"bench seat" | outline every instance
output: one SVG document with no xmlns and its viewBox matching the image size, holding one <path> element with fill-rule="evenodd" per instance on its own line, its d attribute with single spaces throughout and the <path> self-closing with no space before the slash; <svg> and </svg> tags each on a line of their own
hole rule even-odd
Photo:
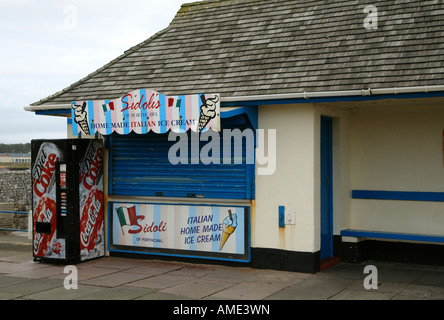
<svg viewBox="0 0 444 320">
<path fill-rule="evenodd" d="M 444 243 L 444 235 L 429 235 L 421 234 L 401 233 L 378 231 L 357 230 L 351 229 L 346 229 L 341 231 L 341 236 L 356 237 L 382 239 L 404 240 L 411 241 L 431 242 L 440 243 Z"/>
</svg>

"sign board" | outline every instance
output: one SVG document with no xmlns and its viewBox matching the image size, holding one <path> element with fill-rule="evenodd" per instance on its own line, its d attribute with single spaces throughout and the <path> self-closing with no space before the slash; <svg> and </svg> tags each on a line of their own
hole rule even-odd
<svg viewBox="0 0 444 320">
<path fill-rule="evenodd" d="M 120 98 L 112 100 L 77 101 L 71 102 L 72 124 L 72 132 L 75 137 L 80 133 L 87 135 L 93 135 L 98 132 L 103 135 L 108 135 L 115 132 L 119 134 L 128 134 L 132 132 L 143 134 L 147 133 L 151 130 L 156 133 L 165 133 L 171 130 L 177 133 L 186 131 L 190 129 L 196 132 L 201 132 L 211 129 L 220 132 L 220 96 L 216 94 L 206 94 L 171 96 L 166 96 L 149 89 L 139 89 L 126 94 Z"/>
<path fill-rule="evenodd" d="M 112 203 L 111 210 L 111 220 L 112 230 L 110 251 L 117 250 L 138 252 L 188 256 L 240 261 L 249 261 L 248 208 L 244 207 L 196 205 L 144 204 L 120 203 Z"/>
</svg>

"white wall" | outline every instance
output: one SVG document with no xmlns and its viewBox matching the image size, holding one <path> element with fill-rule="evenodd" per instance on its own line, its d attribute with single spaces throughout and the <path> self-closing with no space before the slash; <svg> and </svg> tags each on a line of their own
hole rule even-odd
<svg viewBox="0 0 444 320">
<path fill-rule="evenodd" d="M 256 176 L 256 204 L 252 219 L 252 247 L 274 248 L 292 251 L 315 252 L 320 250 L 320 119 L 322 114 L 333 118 L 333 208 L 334 234 L 339 234 L 340 230 L 349 225 L 350 218 L 350 109 L 337 108 L 333 105 L 307 104 L 288 105 L 264 106 L 259 107 L 259 128 L 266 129 L 277 128 L 277 161 L 275 174 L 271 176 Z M 281 205 L 285 206 L 286 212 L 295 212 L 296 220 L 295 225 L 287 224 L 284 229 L 278 227 L 278 209 Z"/>
<path fill-rule="evenodd" d="M 314 209 L 315 205 L 314 192 L 315 184 L 314 180 L 315 130 L 314 109 L 312 105 L 306 104 L 298 104 L 294 105 L 283 105 L 263 106 L 259 107 L 259 129 L 277 129 L 276 164 L 276 170 L 273 175 L 265 176 L 256 176 L 256 195 L 255 208 L 252 219 L 252 246 L 257 247 L 309 252 L 313 252 L 315 247 L 314 226 Z M 285 206 L 286 212 L 294 212 L 296 217 L 296 225 L 287 225 L 283 228 L 279 228 L 278 215 L 278 206 Z"/>
<path fill-rule="evenodd" d="M 358 109 L 353 112 L 351 130 L 351 189 L 368 190 L 404 191 L 444 192 L 443 140 L 442 135 L 444 128 L 444 109 L 431 106 L 424 103 L 413 106 L 406 103 L 405 107 L 390 108 L 389 102 L 385 108 L 368 108 Z M 371 200 L 353 199 L 351 209 L 351 227 L 357 229 L 415 233 L 434 234 L 443 234 L 444 226 L 444 204 L 439 202 L 396 201 L 388 200 Z"/>
</svg>

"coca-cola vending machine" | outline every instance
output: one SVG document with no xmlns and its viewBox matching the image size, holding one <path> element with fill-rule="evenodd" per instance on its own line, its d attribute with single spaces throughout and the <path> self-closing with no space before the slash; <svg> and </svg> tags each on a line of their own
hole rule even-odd
<svg viewBox="0 0 444 320">
<path fill-rule="evenodd" d="M 104 252 L 103 193 L 103 145 L 101 140 L 95 139 L 66 139 L 62 140 L 31 140 L 32 160 L 31 168 L 32 184 L 33 256 L 35 261 L 71 264 L 103 256 Z"/>
</svg>

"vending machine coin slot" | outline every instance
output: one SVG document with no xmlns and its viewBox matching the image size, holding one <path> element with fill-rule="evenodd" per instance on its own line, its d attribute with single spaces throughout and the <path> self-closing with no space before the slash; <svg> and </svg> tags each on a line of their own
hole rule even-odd
<svg viewBox="0 0 444 320">
<path fill-rule="evenodd" d="M 57 193 L 56 197 L 57 207 L 57 237 L 65 237 L 65 232 L 66 218 L 68 214 L 68 199 L 67 168 L 67 163 L 56 163 L 56 189 Z"/>
<path fill-rule="evenodd" d="M 60 164 L 60 169 L 59 167 L 60 173 L 60 208 L 61 216 L 66 216 L 67 214 L 67 195 L 66 191 L 67 187 L 66 174 L 66 164 Z"/>
</svg>

